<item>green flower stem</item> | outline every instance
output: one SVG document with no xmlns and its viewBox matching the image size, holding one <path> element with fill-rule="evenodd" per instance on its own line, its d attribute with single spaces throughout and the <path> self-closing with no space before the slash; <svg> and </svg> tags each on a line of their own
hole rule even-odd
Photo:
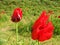
<svg viewBox="0 0 60 45">
<path fill-rule="evenodd" d="M 39 41 L 38 40 L 38 45 L 39 45 Z"/>
<path fill-rule="evenodd" d="M 16 45 L 18 45 L 18 23 L 16 23 Z"/>
<path fill-rule="evenodd" d="M 37 41 L 38 45 L 40 45 L 39 41 L 37 39 L 36 43 Z"/>
</svg>

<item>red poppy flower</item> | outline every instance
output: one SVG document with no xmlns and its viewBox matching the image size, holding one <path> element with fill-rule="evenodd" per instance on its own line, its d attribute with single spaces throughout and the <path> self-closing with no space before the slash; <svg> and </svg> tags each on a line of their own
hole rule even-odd
<svg viewBox="0 0 60 45">
<path fill-rule="evenodd" d="M 13 22 L 19 22 L 22 18 L 22 10 L 20 8 L 16 8 L 14 11 L 12 16 L 11 19 Z"/>
<path fill-rule="evenodd" d="M 46 11 L 43 11 L 40 17 L 39 16 L 39 20 L 38 18 L 37 20 L 34 24 L 32 28 L 32 39 L 34 40 L 43 41 L 47 40 L 51 38 L 53 34 L 54 27 L 52 23 L 53 22 L 49 22 L 47 23 L 49 16 L 50 15 L 47 15 Z"/>
</svg>

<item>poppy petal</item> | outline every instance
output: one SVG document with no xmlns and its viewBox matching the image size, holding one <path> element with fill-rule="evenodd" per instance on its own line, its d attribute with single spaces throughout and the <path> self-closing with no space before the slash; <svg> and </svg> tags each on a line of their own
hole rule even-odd
<svg viewBox="0 0 60 45">
<path fill-rule="evenodd" d="M 40 41 L 44 41 L 50 39 L 52 36 L 54 28 L 52 24 L 52 22 L 49 22 L 46 26 L 45 28 L 41 29 L 40 30 L 41 26 L 39 29 L 40 31 L 38 35 L 39 35 L 38 41 L 39 40 Z"/>
<path fill-rule="evenodd" d="M 47 40 L 51 38 L 53 33 L 52 32 L 50 33 L 46 32 L 48 33 L 43 33 L 39 35 L 38 41 L 42 41 L 40 42 Z"/>
<path fill-rule="evenodd" d="M 34 29 L 35 29 L 39 26 L 37 25 L 44 25 L 48 19 L 49 17 L 50 16 L 46 15 L 46 11 L 43 11 L 41 15 L 36 21 L 32 27 Z"/>
<path fill-rule="evenodd" d="M 36 29 L 32 31 L 32 38 L 33 40 L 37 40 L 38 39 L 38 35 L 40 31 L 39 29 Z"/>
</svg>

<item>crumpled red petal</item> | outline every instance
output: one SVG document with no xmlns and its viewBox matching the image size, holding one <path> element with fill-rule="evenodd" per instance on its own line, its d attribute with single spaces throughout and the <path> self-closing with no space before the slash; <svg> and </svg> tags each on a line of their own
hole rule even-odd
<svg viewBox="0 0 60 45">
<path fill-rule="evenodd" d="M 51 38 L 53 33 L 54 27 L 52 24 L 52 22 L 49 22 L 45 28 L 41 30 L 40 29 L 39 36 L 38 40 L 40 41 L 44 41 L 47 40 Z"/>
<path fill-rule="evenodd" d="M 37 40 L 38 39 L 38 35 L 40 31 L 39 29 L 36 29 L 32 31 L 32 38 L 33 40 Z"/>
<path fill-rule="evenodd" d="M 45 24 L 49 17 L 46 12 L 47 11 L 43 11 L 41 15 L 36 21 L 32 27 L 32 29 L 36 29 L 38 26 L 39 25 L 44 25 Z"/>
</svg>

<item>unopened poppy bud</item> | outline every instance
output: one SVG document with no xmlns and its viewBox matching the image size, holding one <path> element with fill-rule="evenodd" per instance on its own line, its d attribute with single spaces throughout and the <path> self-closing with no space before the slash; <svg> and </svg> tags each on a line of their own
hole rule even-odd
<svg viewBox="0 0 60 45">
<path fill-rule="evenodd" d="M 22 18 L 22 10 L 20 8 L 16 8 L 13 13 L 13 14 L 11 18 L 12 22 L 19 22 Z"/>
</svg>

